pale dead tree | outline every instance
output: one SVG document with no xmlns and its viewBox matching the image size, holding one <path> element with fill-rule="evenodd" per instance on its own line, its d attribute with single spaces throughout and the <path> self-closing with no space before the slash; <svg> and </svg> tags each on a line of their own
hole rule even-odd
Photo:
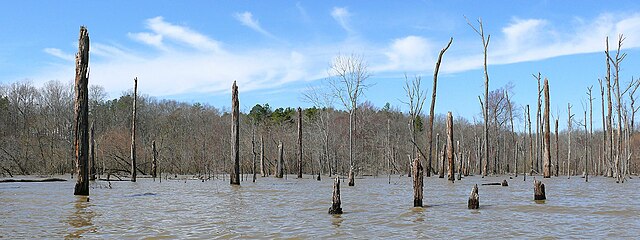
<svg viewBox="0 0 640 240">
<path fill-rule="evenodd" d="M 567 166 L 567 177 L 570 178 L 570 171 L 571 151 L 571 142 L 572 124 L 572 120 L 573 116 L 571 113 L 571 105 L 572 104 L 568 103 L 568 147 Z"/>
<path fill-rule="evenodd" d="M 484 61 L 483 63 L 484 69 L 485 86 L 484 99 L 484 103 L 488 103 L 489 93 L 489 80 L 488 69 L 487 65 L 488 47 L 490 40 L 490 35 L 485 36 L 483 26 L 482 19 L 478 17 L 478 26 L 477 28 L 465 17 L 469 26 L 480 36 L 482 40 Z M 488 124 L 489 104 L 484 104 L 484 110 L 483 114 L 484 120 L 484 139 L 485 167 L 482 175 L 485 176 L 487 175 L 486 168 L 486 162 L 489 158 L 489 151 L 488 144 L 489 140 L 488 129 Z"/>
<path fill-rule="evenodd" d="M 89 147 L 88 116 L 89 111 L 88 104 L 89 54 L 89 38 L 88 31 L 85 26 L 81 26 L 79 36 L 79 49 L 76 55 L 76 70 L 74 91 L 75 89 L 74 106 L 74 139 L 75 163 L 77 178 L 74 190 L 74 195 L 89 196 L 89 161 L 88 157 Z"/>
<path fill-rule="evenodd" d="M 422 90 L 420 85 L 422 80 L 420 76 L 415 76 L 411 81 L 405 73 L 405 84 L 404 88 L 408 101 L 401 101 L 409 107 L 409 129 L 412 145 L 413 145 L 411 154 L 410 161 L 416 158 L 417 151 L 418 151 L 416 143 L 416 120 L 420 115 L 424 104 L 426 100 L 426 92 Z M 430 176 L 428 172 L 426 176 Z"/>
<path fill-rule="evenodd" d="M 607 155 L 607 166 L 608 164 L 607 173 L 608 177 L 613 177 L 613 167 L 611 162 L 613 157 L 613 138 L 612 115 L 612 111 L 613 107 L 612 107 L 611 84 L 611 70 L 609 58 L 609 42 L 607 36 L 606 41 L 606 49 L 605 53 L 607 74 L 605 77 L 607 89 L 607 106 L 608 104 L 606 126 L 609 135 L 607 140 L 608 144 Z"/>
<path fill-rule="evenodd" d="M 433 82 L 432 95 L 430 107 L 428 126 L 428 145 L 429 143 L 427 170 L 427 177 L 431 176 L 432 169 L 433 147 L 433 125 L 434 115 L 437 87 L 437 83 L 438 75 L 443 55 L 448 49 L 452 43 L 453 39 L 454 38 L 450 38 L 450 40 L 445 48 L 440 51 L 434 70 Z"/>
<path fill-rule="evenodd" d="M 131 145 L 130 149 L 131 151 L 130 155 L 131 161 L 131 180 L 132 182 L 136 182 L 136 178 L 137 174 L 136 169 L 137 166 L 136 161 L 136 129 L 137 107 L 137 78 L 138 77 L 134 78 L 134 88 L 132 108 L 132 114 L 131 141 Z"/>
<path fill-rule="evenodd" d="M 545 78 L 544 83 L 544 118 L 543 116 L 544 122 L 544 150 L 543 157 L 544 155 L 543 172 L 543 178 L 551 178 L 551 163 L 550 140 L 550 121 L 549 117 L 550 107 L 550 99 L 548 79 Z"/>
<path fill-rule="evenodd" d="M 514 173 L 516 178 L 517 176 L 517 155 L 518 157 L 517 151 L 518 153 L 517 141 L 515 132 L 514 128 L 513 115 L 512 103 L 510 102 L 508 91 L 505 91 L 505 96 L 508 108 L 510 120 L 512 140 L 516 146 L 514 149 Z"/>
<path fill-rule="evenodd" d="M 334 97 L 338 99 L 348 111 L 349 115 L 349 179 L 348 186 L 354 186 L 354 147 L 355 143 L 354 132 L 356 128 L 356 115 L 359 98 L 363 95 L 364 90 L 368 88 L 366 81 L 370 76 L 367 64 L 362 56 L 353 55 L 338 55 L 333 61 L 330 66 L 329 73 L 329 85 L 333 91 Z"/>
<path fill-rule="evenodd" d="M 620 68 L 620 64 L 628 54 L 624 53 L 621 54 L 621 48 L 625 39 L 625 37 L 620 33 L 618 40 L 618 45 L 615 57 L 615 59 L 611 57 L 610 53 L 607 50 L 607 57 L 609 61 L 613 64 L 614 70 L 614 83 L 616 95 L 617 104 L 616 108 L 617 112 L 617 123 L 616 150 L 615 165 L 617 183 L 621 181 L 620 160 L 622 140 L 622 116 L 621 112 L 622 104 L 621 99 L 619 79 Z"/>
<path fill-rule="evenodd" d="M 630 159 L 633 154 L 633 149 L 630 145 L 630 141 L 633 137 L 635 129 L 634 122 L 636 112 L 640 109 L 640 107 L 634 107 L 636 99 L 634 95 L 640 86 L 640 79 L 634 79 L 633 76 L 631 81 L 625 92 L 628 92 L 630 103 L 630 109 L 631 117 L 629 121 L 630 126 L 628 127 L 627 134 L 627 140 L 628 158 L 626 170 L 630 174 Z"/>
<path fill-rule="evenodd" d="M 589 147 L 588 151 L 589 153 L 588 158 L 592 164 L 594 163 L 593 158 L 593 107 L 593 100 L 596 99 L 592 97 L 592 90 L 593 86 L 591 86 L 587 88 L 587 93 L 589 104 L 589 129 L 590 127 L 588 138 L 588 143 Z M 585 123 L 586 121 L 586 115 L 585 117 Z M 592 169 L 592 173 L 594 169 Z"/>
<path fill-rule="evenodd" d="M 601 174 L 606 174 L 602 172 L 602 168 L 607 161 L 607 153 L 606 155 L 607 150 L 608 128 L 609 130 L 605 117 L 605 100 L 604 93 L 605 93 L 602 79 L 598 79 L 599 85 L 600 85 L 601 99 L 601 104 L 602 122 L 603 134 L 602 145 L 600 165 L 600 169 L 597 171 Z"/>
<path fill-rule="evenodd" d="M 541 124 L 541 93 L 542 95 L 541 88 L 541 74 L 540 72 L 536 75 L 537 74 L 532 74 L 533 77 L 537 80 L 538 92 L 537 112 L 536 119 L 536 134 L 535 147 L 536 145 L 535 151 L 536 149 L 535 156 L 535 172 L 539 172 L 540 150 L 542 149 L 541 144 L 541 137 L 540 139 L 542 126 L 540 126 Z"/>
</svg>

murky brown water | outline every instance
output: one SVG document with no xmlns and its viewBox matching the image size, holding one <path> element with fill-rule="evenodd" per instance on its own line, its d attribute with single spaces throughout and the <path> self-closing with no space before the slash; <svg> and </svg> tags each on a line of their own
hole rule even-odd
<svg viewBox="0 0 640 240">
<path fill-rule="evenodd" d="M 343 184 L 341 189 L 344 214 L 335 216 L 326 213 L 331 203 L 332 182 L 326 176 L 320 183 L 306 175 L 307 179 L 290 179 L 258 178 L 257 183 L 243 182 L 241 187 L 229 186 L 227 179 L 203 182 L 169 180 L 161 182 L 141 178 L 137 183 L 125 182 L 112 182 L 112 188 L 108 189 L 105 182 L 92 183 L 90 202 L 72 195 L 74 182 L 42 183 L 0 183 L 0 238 L 49 238 L 80 237 L 108 239 L 150 238 L 154 239 L 173 238 L 332 238 L 487 238 L 638 238 L 640 231 L 640 205 L 639 201 L 640 179 L 633 179 L 618 185 L 610 178 L 591 177 L 589 184 L 580 178 L 560 178 L 544 179 L 548 199 L 542 203 L 533 202 L 532 178 L 508 179 L 510 187 L 492 186 L 479 186 L 481 209 L 468 211 L 466 204 L 473 183 L 500 182 L 505 177 L 469 177 L 452 184 L 440 178 L 425 178 L 425 208 L 413 208 L 410 178 L 394 176 L 390 185 L 386 177 L 357 179 L 355 188 Z"/>
</svg>

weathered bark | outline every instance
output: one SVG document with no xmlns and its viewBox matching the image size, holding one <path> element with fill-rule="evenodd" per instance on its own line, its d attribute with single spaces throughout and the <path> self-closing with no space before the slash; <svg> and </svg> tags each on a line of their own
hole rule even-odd
<svg viewBox="0 0 640 240">
<path fill-rule="evenodd" d="M 279 142 L 278 147 L 278 159 L 276 171 L 276 178 L 283 178 L 284 170 L 284 154 L 283 143 L 281 142 Z"/>
<path fill-rule="evenodd" d="M 605 166 L 605 162 L 607 162 L 607 154 L 608 125 L 605 118 L 605 101 L 604 92 L 605 94 L 603 83 L 601 79 L 598 79 L 600 85 L 601 95 L 601 106 L 602 120 L 603 136 L 602 140 L 601 159 L 601 168 Z M 601 171 L 603 169 L 599 169 L 600 173 L 604 175 L 605 173 Z"/>
<path fill-rule="evenodd" d="M 133 95 L 132 116 L 131 141 L 131 150 L 130 154 L 131 162 L 131 180 L 132 182 L 136 182 L 137 171 L 136 170 L 136 143 L 135 139 L 136 133 L 136 120 L 137 112 L 136 114 L 137 106 L 137 78 L 134 78 L 134 91 Z"/>
<path fill-rule="evenodd" d="M 413 174 L 413 179 L 414 203 L 414 207 L 422 207 L 423 205 L 423 168 L 419 157 L 414 158 L 413 170 L 412 168 Z"/>
<path fill-rule="evenodd" d="M 298 109 L 298 126 L 297 128 L 298 132 L 297 136 L 298 154 L 298 178 L 302 178 L 303 176 L 302 171 L 303 173 L 303 166 L 302 162 L 303 154 L 303 150 L 302 145 L 303 147 L 302 138 L 302 110 L 299 106 Z"/>
<path fill-rule="evenodd" d="M 264 139 L 262 135 L 261 134 L 260 145 L 261 143 L 260 150 L 260 157 L 261 175 L 262 177 L 266 177 L 267 175 L 267 171 L 265 159 L 264 144 Z"/>
<path fill-rule="evenodd" d="M 95 122 L 92 122 L 90 130 L 90 137 L 89 142 L 90 146 L 89 150 L 90 154 L 90 161 L 91 165 L 90 170 L 90 181 L 95 181 L 96 179 L 96 175 L 95 148 L 95 131 L 94 126 L 95 128 Z"/>
<path fill-rule="evenodd" d="M 88 155 L 89 149 L 88 122 L 88 84 L 89 42 L 89 37 L 87 28 L 81 25 L 79 35 L 79 48 L 76 57 L 75 94 L 74 110 L 75 114 L 74 129 L 75 160 L 77 179 L 74 190 L 74 195 L 89 195 L 89 171 L 88 167 L 89 163 Z"/>
<path fill-rule="evenodd" d="M 611 84 L 611 77 L 609 55 L 609 49 L 608 36 L 606 39 L 606 51 L 605 51 L 607 74 L 605 77 L 607 88 L 607 106 L 608 104 L 607 113 L 607 121 L 608 137 L 607 142 L 608 140 L 608 148 L 607 152 L 608 168 L 607 170 L 609 178 L 613 176 L 613 171 L 611 161 L 613 157 L 613 138 L 612 115 L 612 111 L 613 107 L 612 107 Z"/>
<path fill-rule="evenodd" d="M 551 178 L 551 167 L 550 136 L 550 121 L 549 116 L 550 108 L 549 90 L 548 79 L 545 78 L 544 83 L 544 141 L 544 151 L 543 158 L 544 156 L 543 171 L 543 178 Z"/>
<path fill-rule="evenodd" d="M 436 162 L 439 163 L 440 163 L 438 167 L 439 167 L 439 178 L 444 178 L 444 161 L 443 159 L 445 158 L 441 158 L 441 161 Z M 440 135 L 438 134 L 436 134 L 436 152 L 439 153 L 442 151 L 444 151 L 444 147 L 441 151 L 440 149 L 439 144 L 440 143 L 439 139 Z"/>
<path fill-rule="evenodd" d="M 468 200 L 468 209 L 479 209 L 479 200 L 478 187 L 476 183 L 472 189 L 472 190 Z"/>
<path fill-rule="evenodd" d="M 541 103 L 542 105 L 541 98 L 542 93 L 541 86 L 541 75 L 539 72 L 538 75 L 533 76 L 537 78 L 538 94 L 537 110 L 536 119 L 536 146 L 535 151 L 536 149 L 535 156 L 535 166 L 534 168 L 536 173 L 540 173 L 539 169 L 541 154 L 542 147 L 540 145 L 542 144 L 541 133 L 542 128 L 541 123 L 542 125 L 541 116 Z"/>
<path fill-rule="evenodd" d="M 350 166 L 348 176 L 348 186 L 354 186 L 354 167 L 352 166 Z"/>
<path fill-rule="evenodd" d="M 458 152 L 456 156 L 456 157 L 458 164 L 458 175 L 457 180 L 461 180 L 462 174 L 462 164 L 463 166 L 462 157 L 462 151 L 460 147 L 460 141 L 456 141 L 456 148 Z"/>
<path fill-rule="evenodd" d="M 154 139 L 152 142 L 152 161 L 151 174 L 154 181 L 157 176 L 157 165 L 158 167 L 157 161 L 157 157 L 158 153 L 156 147 L 156 143 Z"/>
<path fill-rule="evenodd" d="M 446 166 L 446 160 L 445 162 L 446 154 L 447 145 L 445 144 L 442 149 L 441 152 L 441 158 L 440 160 L 441 164 L 440 168 L 440 173 L 439 178 L 444 178 Z"/>
<path fill-rule="evenodd" d="M 337 175 L 334 181 L 332 199 L 332 205 L 329 209 L 328 213 L 331 214 L 342 214 L 343 212 L 341 207 L 340 190 L 340 180 L 338 176 Z"/>
<path fill-rule="evenodd" d="M 450 38 L 450 40 L 445 48 L 442 49 L 439 54 L 434 71 L 433 82 L 432 95 L 430 107 L 428 127 L 428 136 L 429 151 L 426 175 L 429 177 L 431 176 L 431 172 L 433 151 L 432 146 L 433 148 L 433 127 L 434 115 L 437 87 L 437 82 L 439 70 L 441 63 L 442 58 L 444 54 L 448 49 L 452 43 L 453 39 L 454 38 Z"/>
<path fill-rule="evenodd" d="M 232 87 L 232 110 L 231 117 L 232 121 L 231 125 L 232 131 L 231 130 L 232 136 L 231 135 L 232 143 L 232 162 L 233 160 L 232 168 L 230 172 L 230 184 L 236 185 L 240 185 L 240 175 L 239 152 L 239 109 L 238 88 L 234 80 Z"/>
<path fill-rule="evenodd" d="M 448 170 L 448 180 L 452 182 L 454 182 L 455 179 L 454 174 L 454 155 L 455 149 L 454 151 L 453 130 L 453 117 L 451 112 L 448 112 L 447 115 L 446 125 L 447 129 L 447 148 Z"/>
<path fill-rule="evenodd" d="M 538 181 L 534 179 L 534 200 L 546 200 L 545 187 L 545 185 L 540 181 Z"/>
</svg>

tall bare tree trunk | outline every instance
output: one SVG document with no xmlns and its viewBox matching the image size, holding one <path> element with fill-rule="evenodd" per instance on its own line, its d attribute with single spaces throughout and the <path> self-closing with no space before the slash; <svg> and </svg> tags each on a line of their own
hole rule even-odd
<svg viewBox="0 0 640 240">
<path fill-rule="evenodd" d="M 550 123 L 549 114 L 550 108 L 549 90 L 548 79 L 545 78 L 544 83 L 544 92 L 545 100 L 544 98 L 545 103 L 544 114 L 544 160 L 543 178 L 551 178 L 551 164 L 550 141 Z"/>
<path fill-rule="evenodd" d="M 232 168 L 230 172 L 230 184 L 235 185 L 240 185 L 240 175 L 239 152 L 239 109 L 238 88 L 235 80 L 232 86 L 232 111 L 231 115 L 232 121 L 231 128 L 232 126 L 232 137 L 231 135 L 232 143 L 232 162 L 233 160 Z"/>
<path fill-rule="evenodd" d="M 89 142 L 90 146 L 89 150 L 90 154 L 90 161 L 91 165 L 90 170 L 90 176 L 89 180 L 91 181 L 95 181 L 96 179 L 96 171 L 95 152 L 95 140 L 94 135 L 95 137 L 95 131 L 94 126 L 95 128 L 95 122 L 92 122 L 90 129 L 90 137 Z"/>
<path fill-rule="evenodd" d="M 558 120 L 556 117 L 555 124 L 555 156 L 556 160 L 555 169 L 555 176 L 558 177 L 559 175 L 559 145 L 558 124 Z"/>
<path fill-rule="evenodd" d="M 608 130 L 608 126 L 607 122 L 605 118 L 605 101 L 604 92 L 605 94 L 603 83 L 601 79 L 598 79 L 600 85 L 601 95 L 601 107 L 602 119 L 603 137 L 602 141 L 601 158 L 600 169 L 599 170 L 600 174 L 605 175 L 606 173 L 602 169 L 607 161 L 607 148 Z"/>
<path fill-rule="evenodd" d="M 536 125 L 536 146 L 535 151 L 536 149 L 535 156 L 535 172 L 539 174 L 540 170 L 540 164 L 542 145 L 541 147 L 542 141 L 542 125 L 541 127 L 542 121 L 541 110 L 542 106 L 541 95 L 542 97 L 541 80 L 541 75 L 539 72 L 538 75 L 533 77 L 536 77 L 538 86 L 538 100 L 537 104 Z"/>
<path fill-rule="evenodd" d="M 260 147 L 260 157 L 261 175 L 262 177 L 266 177 L 267 176 L 267 172 L 265 159 L 264 146 L 264 139 L 262 134 L 261 136 L 260 141 L 261 146 Z"/>
<path fill-rule="evenodd" d="M 592 90 L 593 86 L 592 86 L 588 88 L 589 104 L 589 126 L 590 130 L 588 138 L 589 148 L 589 159 L 591 163 L 595 166 L 593 159 L 593 102 L 594 98 L 592 96 Z M 595 168 L 591 170 L 593 171 L 591 172 L 595 172 Z"/>
<path fill-rule="evenodd" d="M 533 139 L 531 123 L 530 116 L 530 109 L 529 105 L 526 105 L 526 111 L 528 124 L 529 128 L 528 127 L 529 135 L 529 153 L 530 171 L 528 172 L 532 173 L 534 164 L 533 163 Z"/>
<path fill-rule="evenodd" d="M 584 162 L 584 168 L 585 182 L 588 182 L 588 162 L 589 164 L 588 157 L 588 148 L 587 143 L 589 142 L 588 137 L 587 126 L 586 122 L 587 116 L 586 111 L 584 111 L 584 117 L 585 121 L 584 128 L 585 139 L 584 148 L 585 155 Z"/>
<path fill-rule="evenodd" d="M 89 195 L 89 171 L 88 167 L 89 163 L 88 155 L 89 149 L 88 122 L 88 101 L 89 47 L 89 37 L 87 28 L 81 25 L 79 35 L 79 49 L 76 58 L 75 93 L 74 112 L 75 112 L 74 131 L 75 158 L 75 162 L 77 174 L 77 179 L 74 190 L 74 195 Z"/>
<path fill-rule="evenodd" d="M 297 128 L 298 132 L 297 136 L 298 154 L 298 178 L 302 178 L 303 176 L 302 171 L 303 173 L 303 166 L 302 162 L 303 156 L 303 150 L 302 145 L 303 147 L 302 138 L 302 110 L 299 106 L 297 110 L 298 112 L 298 126 Z"/>
<path fill-rule="evenodd" d="M 455 149 L 454 151 L 453 130 L 453 117 L 451 112 L 448 112 L 447 115 L 446 125 L 447 129 L 447 149 L 448 171 L 448 180 L 452 182 L 454 182 L 455 178 L 454 173 L 454 155 Z"/>
<path fill-rule="evenodd" d="M 252 163 L 252 182 L 256 182 L 257 171 L 256 168 L 257 155 L 255 143 L 255 125 L 252 132 L 252 138 L 251 142 L 252 146 L 252 156 L 253 154 Z"/>
<path fill-rule="evenodd" d="M 157 176 L 157 165 L 158 167 L 157 161 L 157 157 L 158 153 L 156 147 L 156 143 L 154 139 L 152 142 L 152 153 L 153 157 L 152 161 L 151 174 L 154 180 Z"/>
<path fill-rule="evenodd" d="M 609 135 L 607 140 L 608 142 L 608 147 L 607 156 L 608 164 L 607 175 L 612 178 L 613 174 L 613 170 L 611 161 L 613 157 L 613 138 L 612 115 L 612 111 L 613 107 L 612 107 L 611 84 L 611 79 L 609 55 L 609 49 L 608 36 L 606 39 L 606 52 L 605 50 L 606 58 L 606 62 L 607 74 L 605 77 L 607 88 L 607 101 L 608 107 L 607 112 L 608 110 L 607 117 L 607 127 Z"/>
<path fill-rule="evenodd" d="M 430 107 L 428 128 L 429 128 L 428 140 L 429 148 L 429 152 L 427 168 L 426 174 L 428 178 L 431 176 L 432 166 L 433 146 L 433 128 L 434 114 L 436 100 L 437 82 L 438 74 L 441 63 L 442 58 L 444 54 L 448 49 L 452 43 L 453 39 L 454 38 L 450 38 L 450 40 L 445 48 L 442 49 L 439 54 L 434 71 L 433 82 L 432 95 Z"/>
<path fill-rule="evenodd" d="M 355 106 L 351 111 L 349 115 L 349 165 L 348 182 L 348 186 L 354 186 L 353 165 L 353 158 L 354 154 L 353 151 L 353 147 L 355 140 L 353 136 L 353 131 L 355 127 L 355 119 L 356 111 Z"/>
<path fill-rule="evenodd" d="M 136 114 L 137 106 L 137 78 L 134 78 L 134 91 L 133 95 L 132 116 L 131 141 L 131 154 L 130 152 L 131 160 L 131 180 L 132 182 L 136 182 L 137 171 L 136 170 L 136 144 L 135 140 L 136 132 L 136 120 L 137 112 Z"/>
<path fill-rule="evenodd" d="M 572 119 L 573 115 L 571 113 L 571 105 L 569 102 L 568 107 L 568 147 L 567 166 L 567 170 L 566 168 L 567 173 L 567 177 L 570 178 L 570 172 L 571 152 L 571 143 L 572 123 Z"/>
<path fill-rule="evenodd" d="M 485 38 L 482 20 L 478 19 L 479 28 L 477 28 L 470 23 L 467 18 L 468 25 L 481 37 L 483 46 L 483 67 L 485 80 L 484 105 L 484 115 L 483 113 L 484 121 L 484 143 L 483 141 L 484 147 L 485 158 L 485 163 L 483 171 L 482 176 L 487 176 L 487 164 L 489 157 L 489 150 L 488 146 L 489 142 L 488 125 L 489 103 L 488 105 L 489 93 L 489 84 L 488 65 L 487 61 L 488 57 L 488 47 L 490 40 L 491 35 L 489 35 Z"/>
</svg>

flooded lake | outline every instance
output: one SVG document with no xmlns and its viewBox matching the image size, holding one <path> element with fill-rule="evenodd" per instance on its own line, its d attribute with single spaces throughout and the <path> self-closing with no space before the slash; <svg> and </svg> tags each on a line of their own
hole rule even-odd
<svg viewBox="0 0 640 240">
<path fill-rule="evenodd" d="M 408 238 L 543 238 L 638 238 L 640 227 L 639 179 L 635 178 L 617 185 L 612 178 L 590 177 L 588 184 L 580 177 L 541 179 L 546 186 L 547 201 L 539 202 L 533 201 L 533 177 L 528 177 L 525 183 L 520 175 L 516 180 L 505 177 L 467 177 L 452 184 L 436 177 L 425 178 L 425 208 L 413 208 L 411 178 L 392 176 L 390 185 L 387 177 L 357 179 L 355 188 L 341 183 L 342 207 L 345 214 L 331 216 L 327 212 L 331 204 L 332 181 L 325 176 L 320 183 L 310 176 L 300 180 L 290 175 L 288 179 L 258 178 L 256 184 L 246 180 L 238 187 L 229 185 L 228 180 L 215 180 L 203 182 L 195 180 L 162 180 L 140 179 L 136 182 L 111 182 L 111 188 L 103 181 L 91 183 L 90 201 L 73 195 L 74 181 L 43 183 L 0 183 L 0 238 L 64 238 L 79 237 L 106 239 L 260 238 L 270 239 L 277 238 Z M 474 183 L 479 184 L 480 210 L 467 210 L 467 199 Z M 481 183 L 499 182 L 506 178 L 510 186 L 480 186 Z"/>
</svg>

